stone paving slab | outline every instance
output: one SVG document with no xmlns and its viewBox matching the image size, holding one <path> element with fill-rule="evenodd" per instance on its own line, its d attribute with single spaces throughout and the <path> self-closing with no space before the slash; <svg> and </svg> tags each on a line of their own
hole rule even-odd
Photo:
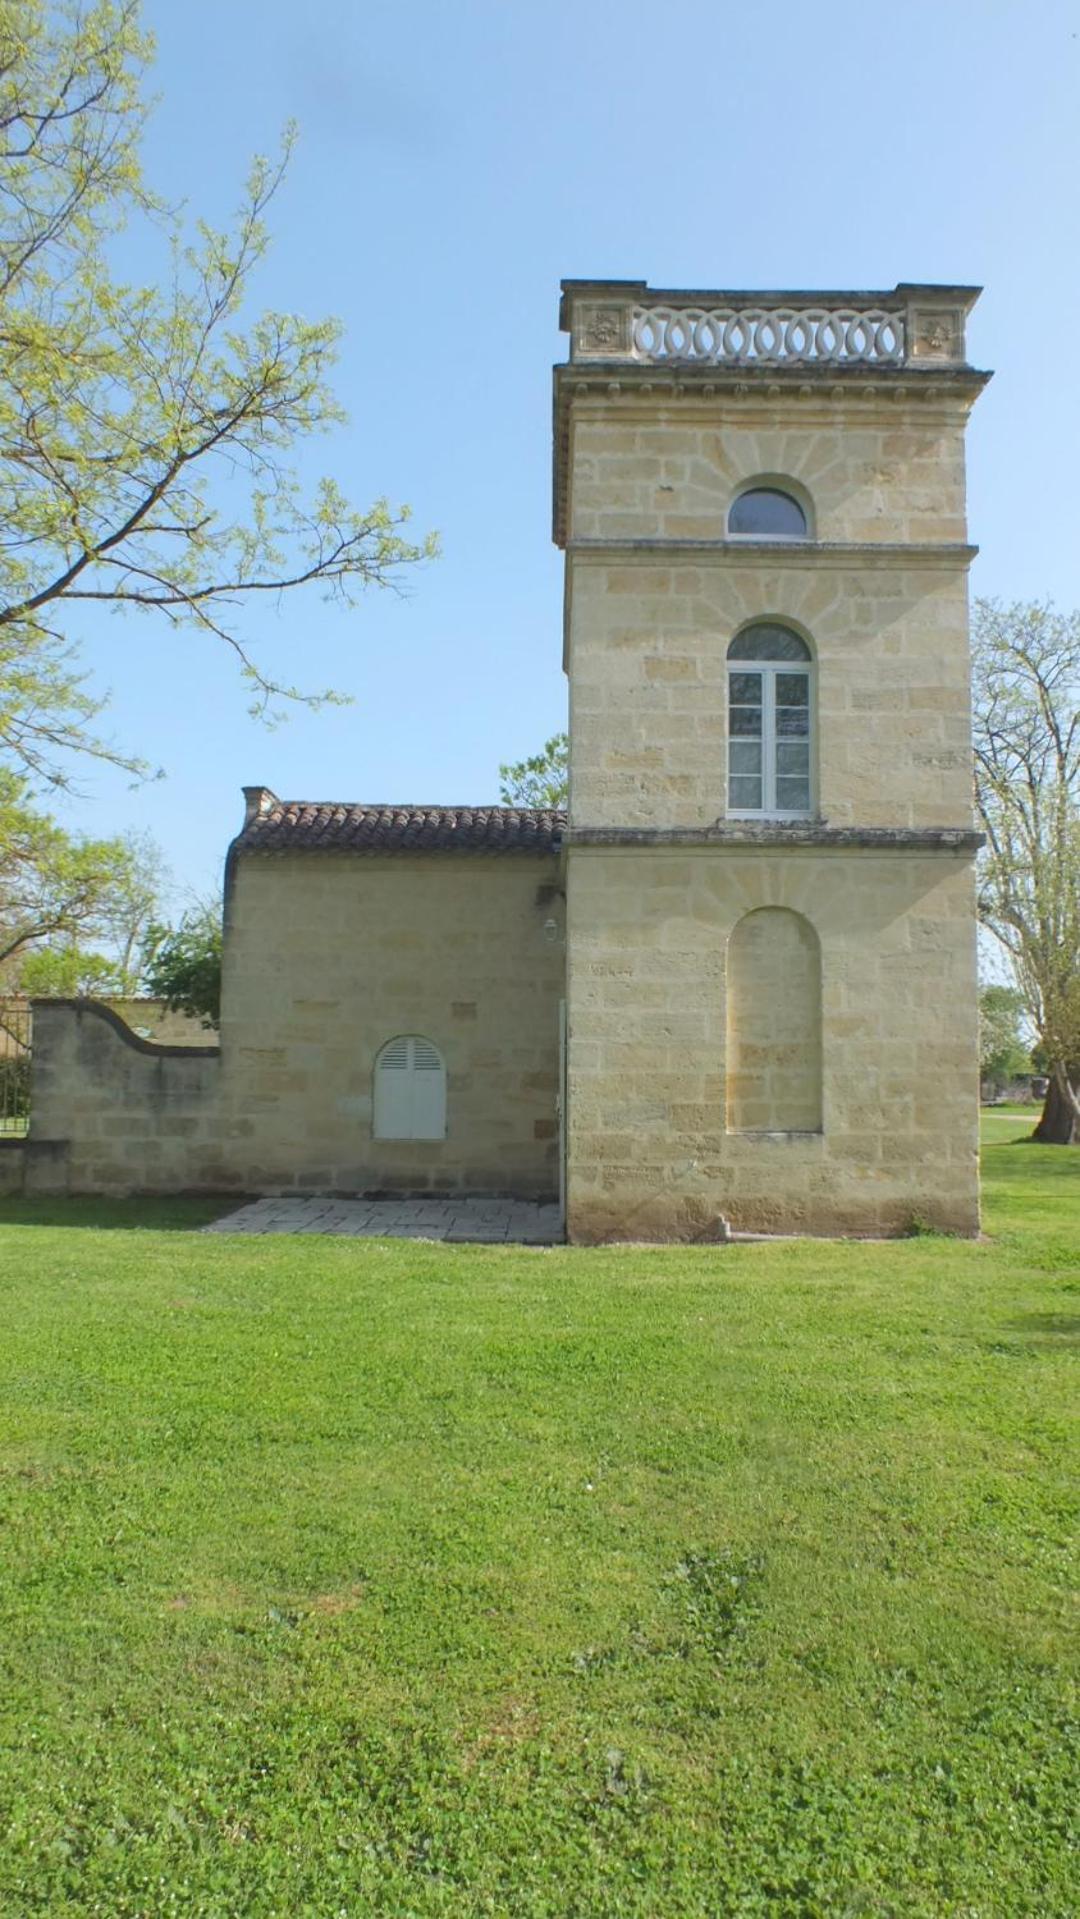
<svg viewBox="0 0 1080 1919">
<path fill-rule="evenodd" d="M 258 1235 L 282 1233 L 309 1235 L 422 1239 L 460 1244 L 561 1244 L 564 1235 L 558 1207 L 524 1200 L 482 1198 L 449 1198 L 373 1200 L 268 1196 L 249 1203 L 203 1228 L 203 1232 Z"/>
</svg>

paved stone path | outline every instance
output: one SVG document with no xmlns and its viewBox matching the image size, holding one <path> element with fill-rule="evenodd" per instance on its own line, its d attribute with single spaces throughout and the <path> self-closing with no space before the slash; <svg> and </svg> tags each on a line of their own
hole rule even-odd
<svg viewBox="0 0 1080 1919">
<path fill-rule="evenodd" d="M 563 1235 L 558 1206 L 520 1200 L 475 1197 L 385 1200 L 279 1197 L 260 1198 L 202 1229 L 207 1233 L 266 1234 L 276 1233 L 423 1239 L 460 1243 L 504 1243 L 539 1244 L 561 1243 Z"/>
</svg>

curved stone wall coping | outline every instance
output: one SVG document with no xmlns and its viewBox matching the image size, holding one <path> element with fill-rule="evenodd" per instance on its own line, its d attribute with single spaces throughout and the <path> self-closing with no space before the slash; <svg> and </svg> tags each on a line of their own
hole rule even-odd
<svg viewBox="0 0 1080 1919">
<path fill-rule="evenodd" d="M 49 997 L 33 999 L 30 1004 L 35 1014 L 55 1009 L 73 1011 L 79 1015 L 89 1014 L 111 1027 L 120 1040 L 134 1051 L 155 1058 L 166 1057 L 220 1059 L 220 1046 L 189 1046 L 148 1041 L 136 1034 L 108 1005 L 90 998 L 61 998 Z"/>
</svg>

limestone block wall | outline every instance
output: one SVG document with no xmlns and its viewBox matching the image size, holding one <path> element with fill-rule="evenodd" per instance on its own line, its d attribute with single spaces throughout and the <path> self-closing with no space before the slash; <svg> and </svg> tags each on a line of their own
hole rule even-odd
<svg viewBox="0 0 1080 1919">
<path fill-rule="evenodd" d="M 726 1019 L 726 1119 L 729 1132 L 817 1132 L 822 1125 L 822 1029 L 820 943 L 812 924 L 789 908 L 769 905 L 742 916 L 728 939 L 725 987 Z"/>
<path fill-rule="evenodd" d="M 223 1002 L 223 1131 L 228 1158 L 255 1190 L 463 1190 L 550 1194 L 557 1189 L 558 1006 L 564 990 L 563 900 L 557 861 L 517 854 L 366 854 L 306 851 L 244 854 L 236 860 L 228 905 Z M 447 1134 L 440 1140 L 376 1140 L 373 1136 L 373 1077 L 376 1055 L 387 1040 L 407 1034 L 424 1036 L 440 1050 L 447 1067 Z"/>
<path fill-rule="evenodd" d="M 574 397 L 568 527 L 571 540 L 723 539 L 732 493 L 751 479 L 792 478 L 810 503 L 814 538 L 824 542 L 963 542 L 966 537 L 964 433 L 967 405 L 954 398 L 853 392 L 839 395 L 780 393 L 706 399 L 699 394 L 666 401 L 628 387 L 613 396 L 593 388 Z"/>
<path fill-rule="evenodd" d="M 765 617 L 789 622 L 808 639 L 815 656 L 816 803 L 820 816 L 834 826 L 966 826 L 972 819 L 966 574 L 949 560 L 890 565 L 828 564 L 797 551 L 782 558 L 757 556 L 739 567 L 715 553 L 668 561 L 657 553 L 573 556 L 569 635 L 572 825 L 705 826 L 726 811 L 727 647 L 746 622 Z"/>
<path fill-rule="evenodd" d="M 140 1040 L 110 1008 L 92 1001 L 35 1001 L 31 1122 L 25 1149 L 24 1189 L 28 1194 L 164 1192 L 218 1188 L 230 1184 L 220 1145 L 219 1079 L 220 1056 L 216 1048 L 163 1046 Z"/>
<path fill-rule="evenodd" d="M 571 825 L 707 825 L 725 812 L 726 658 L 729 641 L 750 620 L 789 621 L 808 641 L 816 663 L 816 812 L 833 825 L 965 825 L 971 814 L 964 431 L 972 393 L 905 388 L 770 389 L 712 395 L 700 388 L 677 397 L 618 382 L 573 389 L 566 457 L 566 656 L 571 698 Z M 780 542 L 727 538 L 727 512 L 738 491 L 752 481 L 787 485 L 805 505 L 808 540 Z"/>
<path fill-rule="evenodd" d="M 206 1026 L 198 1016 L 169 1008 L 163 1000 L 135 996 L 127 998 L 112 998 L 105 1002 L 138 1035 L 161 1045 L 216 1048 L 219 1044 L 219 1035 L 213 1028 Z"/>
<path fill-rule="evenodd" d="M 0 1197 L 21 1195 L 24 1189 L 25 1163 L 26 1155 L 24 1138 L 0 1138 Z"/>
<path fill-rule="evenodd" d="M 978 1226 L 976 968 L 971 868 L 962 855 L 716 846 L 571 847 L 568 862 L 569 961 L 568 1230 L 573 1239 L 708 1237 L 720 1213 L 742 1230 L 897 1233 L 917 1219 L 944 1230 L 972 1233 Z M 741 1128 L 739 1076 L 747 1067 L 728 1043 L 728 955 L 739 922 L 762 907 L 800 914 L 820 944 L 821 1044 L 821 1130 L 776 1128 L 729 1130 L 729 1117 Z M 786 1012 L 779 1007 L 777 1033 L 784 1037 Z M 762 1044 L 761 1026 L 745 1037 Z"/>
<path fill-rule="evenodd" d="M 219 1043 L 217 1032 L 203 1023 L 200 1017 L 170 1008 L 163 999 L 133 996 L 108 996 L 96 999 L 94 1003 L 111 1011 L 137 1036 L 159 1044 L 216 1048 Z M 20 1042 L 0 1022 L 0 1059 L 22 1050 Z M 18 1015 L 29 1016 L 31 1000 L 24 994 L 6 996 L 6 1007 Z"/>
</svg>

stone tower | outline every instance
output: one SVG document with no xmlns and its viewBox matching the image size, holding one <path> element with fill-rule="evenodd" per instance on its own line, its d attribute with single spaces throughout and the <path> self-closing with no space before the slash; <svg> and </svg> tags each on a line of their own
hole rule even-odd
<svg viewBox="0 0 1080 1919">
<path fill-rule="evenodd" d="M 747 1231 L 897 1233 L 917 1221 L 966 1234 L 978 1230 L 976 976 L 970 740 L 964 432 L 969 409 L 988 377 L 965 362 L 965 322 L 976 288 L 903 285 L 888 293 L 656 292 L 642 283 L 568 281 L 560 314 L 571 352 L 555 374 L 555 538 L 565 551 L 565 655 L 571 714 L 570 806 L 567 833 L 567 1214 L 572 1239 L 712 1237 L 724 1219 Z"/>
</svg>

